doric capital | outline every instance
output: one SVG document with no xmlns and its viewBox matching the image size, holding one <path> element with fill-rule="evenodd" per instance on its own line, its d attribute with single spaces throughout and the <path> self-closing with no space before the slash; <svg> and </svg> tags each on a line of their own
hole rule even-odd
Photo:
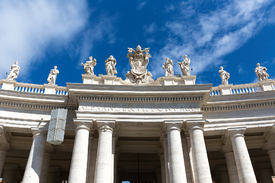
<svg viewBox="0 0 275 183">
<path fill-rule="evenodd" d="M 45 129 L 35 128 L 31 128 L 32 134 L 33 134 L 33 138 L 40 136 L 42 136 L 46 137 L 47 131 Z"/>
<path fill-rule="evenodd" d="M 109 132 L 113 133 L 115 129 L 115 121 L 111 120 L 107 121 L 107 120 L 103 121 L 97 121 L 98 131 L 101 132 Z"/>
<path fill-rule="evenodd" d="M 201 120 L 203 121 L 188 121 L 186 122 L 186 126 L 190 134 L 190 131 L 197 130 L 197 129 L 201 130 L 205 129 L 204 128 L 205 121 Z"/>
<path fill-rule="evenodd" d="M 181 131 L 181 129 L 183 121 L 165 121 L 163 126 L 163 130 L 167 132 L 168 132 L 172 130 L 176 130 Z"/>
<path fill-rule="evenodd" d="M 264 150 L 268 151 L 275 150 L 275 143 L 265 143 L 263 147 Z"/>
<path fill-rule="evenodd" d="M 93 123 L 87 122 L 74 121 L 75 127 L 75 129 L 76 131 L 80 129 L 85 129 L 89 131 L 91 131 L 93 128 Z"/>
<path fill-rule="evenodd" d="M 231 143 L 230 145 L 222 146 L 221 151 L 221 152 L 225 154 L 228 153 L 233 152 L 233 149 Z"/>
<path fill-rule="evenodd" d="M 244 127 L 240 127 L 242 128 L 228 128 L 226 133 L 226 137 L 234 138 L 242 136 L 240 137 L 244 137 L 244 132 L 245 134 L 246 128 Z"/>
<path fill-rule="evenodd" d="M 4 151 L 8 151 L 11 150 L 11 147 L 9 143 L 0 143 L 0 150 Z"/>
</svg>

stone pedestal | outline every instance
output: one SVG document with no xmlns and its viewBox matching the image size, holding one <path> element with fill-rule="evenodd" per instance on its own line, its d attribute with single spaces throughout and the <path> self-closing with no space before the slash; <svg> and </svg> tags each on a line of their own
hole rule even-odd
<svg viewBox="0 0 275 183">
<path fill-rule="evenodd" d="M 181 133 L 181 128 L 180 128 L 182 124 L 174 123 L 165 123 L 164 126 L 165 131 L 166 129 L 168 146 L 168 151 L 170 166 L 170 181 L 174 183 L 187 183 L 186 174 L 182 148 L 181 138 L 180 131 Z"/>
<path fill-rule="evenodd" d="M 33 142 L 31 148 L 26 166 L 25 171 L 23 178 L 22 183 L 38 183 L 40 179 L 40 177 L 42 166 L 43 161 L 44 151 L 46 140 L 46 133 L 47 132 L 36 129 L 32 129 L 33 135 Z"/>
<path fill-rule="evenodd" d="M 189 76 L 182 76 L 183 81 L 184 79 L 184 84 L 187 85 L 195 85 L 196 77 L 196 75 L 191 75 Z"/>
<path fill-rule="evenodd" d="M 2 183 L 13 183 L 15 179 L 16 173 L 18 169 L 18 165 L 14 164 L 7 164 L 4 166 L 3 179 Z"/>
<path fill-rule="evenodd" d="M 270 80 L 261 81 L 259 82 L 260 88 L 261 86 L 262 91 L 267 91 L 274 90 L 274 84 L 273 86 L 274 80 L 268 79 Z"/>
<path fill-rule="evenodd" d="M 55 94 L 56 92 L 57 85 L 49 84 L 45 84 L 43 85 L 45 89 L 44 94 Z"/>
<path fill-rule="evenodd" d="M 229 84 L 225 85 L 219 85 L 218 88 L 220 89 L 221 93 L 221 95 L 227 95 L 232 94 L 232 90 L 233 84 Z"/>
<path fill-rule="evenodd" d="M 238 174 L 237 168 L 234 155 L 232 146 L 231 143 L 229 147 L 229 145 L 227 146 L 223 146 L 222 148 L 222 152 L 223 152 L 226 159 L 227 166 L 229 178 L 230 179 L 230 183 L 240 183 L 239 179 Z"/>
<path fill-rule="evenodd" d="M 115 125 L 115 121 L 109 121 L 107 122 L 98 122 L 99 139 L 98 142 L 97 159 L 96 163 L 95 178 L 94 183 L 112 183 L 113 181 L 114 175 L 113 177 L 114 172 L 112 172 L 113 168 L 112 167 L 114 164 L 114 160 L 112 157 L 113 144 L 112 146 L 113 138 L 113 133 Z"/>
<path fill-rule="evenodd" d="M 8 90 L 12 90 L 13 91 L 15 87 L 16 81 L 14 80 L 10 80 L 2 79 L 1 81 L 2 85 L 2 89 Z"/>
<path fill-rule="evenodd" d="M 103 79 L 103 83 L 106 85 L 113 85 L 114 83 L 115 78 L 116 80 L 116 76 L 107 75 L 103 75 L 102 77 Z"/>
<path fill-rule="evenodd" d="M 243 183 L 257 183 L 257 181 L 255 175 L 250 158 L 246 144 L 244 138 L 244 133 L 246 129 L 244 128 L 231 128 L 233 129 L 228 129 L 226 136 L 230 137 L 232 144 L 233 149 L 239 177 L 240 182 Z"/>
<path fill-rule="evenodd" d="M 210 170 L 207 153 L 203 133 L 204 121 L 187 121 L 187 127 L 189 131 L 190 135 L 191 144 L 192 150 L 192 154 L 194 173 L 194 182 L 197 183 L 212 183 L 211 173 Z"/>
<path fill-rule="evenodd" d="M 170 85 L 174 85 L 174 81 L 176 78 L 176 76 L 163 76 L 162 78 L 164 87 L 165 86 Z"/>
<path fill-rule="evenodd" d="M 93 123 L 91 122 L 82 122 L 78 120 L 74 120 L 75 125 L 76 127 L 76 131 L 74 145 L 72 156 L 70 171 L 68 181 L 68 183 L 86 183 L 87 165 L 88 155 L 89 135 Z"/>
<path fill-rule="evenodd" d="M 94 84 L 95 82 L 94 81 L 96 77 L 96 75 L 90 75 L 82 74 L 82 78 L 83 84 Z"/>
</svg>

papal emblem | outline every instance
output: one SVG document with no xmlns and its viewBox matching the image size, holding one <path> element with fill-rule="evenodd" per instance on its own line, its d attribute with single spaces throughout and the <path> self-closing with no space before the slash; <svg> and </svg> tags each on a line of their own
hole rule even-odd
<svg viewBox="0 0 275 183">
<path fill-rule="evenodd" d="M 143 83 L 145 83 L 143 84 L 155 82 L 153 81 L 151 72 L 147 71 L 147 66 L 149 62 L 149 58 L 151 58 L 151 54 L 150 56 L 149 51 L 150 48 L 145 48 L 143 51 L 140 46 L 139 44 L 135 50 L 131 48 L 128 48 L 128 52 L 127 58 L 129 58 L 129 61 L 132 68 L 130 72 L 129 70 L 126 75 L 126 79 L 125 81 L 127 82 L 139 84 Z"/>
</svg>

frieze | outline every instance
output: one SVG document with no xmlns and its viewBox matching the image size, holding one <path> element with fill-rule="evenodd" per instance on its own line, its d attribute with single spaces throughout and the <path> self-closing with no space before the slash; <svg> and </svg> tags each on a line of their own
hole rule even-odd
<svg viewBox="0 0 275 183">
<path fill-rule="evenodd" d="M 80 103 L 79 110 L 79 111 L 83 111 L 104 112 L 127 112 L 131 113 L 140 112 L 150 113 L 171 112 L 193 112 L 200 111 L 200 108 L 199 103 L 181 104 L 176 104 L 162 105 L 162 106 L 158 104 L 139 104 L 141 105 L 133 104 L 121 104 L 93 103 Z"/>
<path fill-rule="evenodd" d="M 229 110 L 233 110 L 244 109 L 255 108 L 264 107 L 275 106 L 275 102 L 264 102 L 262 103 L 243 104 L 239 105 L 223 106 L 218 106 L 208 107 L 204 107 L 203 106 L 202 111 L 212 111 Z"/>
<path fill-rule="evenodd" d="M 83 100 L 100 101 L 112 101 L 129 102 L 169 102 L 186 101 L 200 101 L 204 98 L 202 96 L 186 97 L 109 97 L 95 96 L 77 96 L 78 101 L 79 100 Z"/>
</svg>

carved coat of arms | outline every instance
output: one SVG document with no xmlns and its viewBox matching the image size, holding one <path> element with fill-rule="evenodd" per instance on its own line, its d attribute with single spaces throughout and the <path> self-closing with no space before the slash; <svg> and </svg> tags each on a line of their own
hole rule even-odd
<svg viewBox="0 0 275 183">
<path fill-rule="evenodd" d="M 143 51 L 140 46 L 139 44 L 135 50 L 131 48 L 128 48 L 128 52 L 127 58 L 129 58 L 129 61 L 132 68 L 126 75 L 126 82 L 134 83 L 138 84 L 142 83 L 146 84 L 147 83 L 152 83 L 153 81 L 151 72 L 147 71 L 147 66 L 149 62 L 149 58 L 152 56 L 149 53 L 149 49 L 151 48 L 145 48 Z"/>
</svg>

